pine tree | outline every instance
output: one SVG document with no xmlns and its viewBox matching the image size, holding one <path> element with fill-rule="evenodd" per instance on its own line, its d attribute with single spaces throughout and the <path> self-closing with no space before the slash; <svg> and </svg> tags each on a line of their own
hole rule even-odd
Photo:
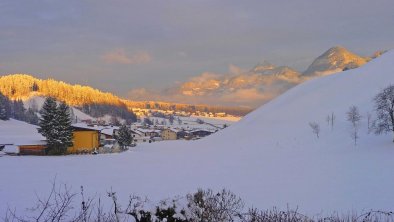
<svg viewBox="0 0 394 222">
<path fill-rule="evenodd" d="M 39 122 L 40 127 L 38 131 L 47 139 L 47 150 L 49 154 L 53 154 L 57 155 L 66 153 L 68 147 L 72 146 L 73 132 L 71 124 L 71 119 L 70 110 L 69 106 L 62 102 L 58 107 L 54 98 L 48 97 L 45 101 L 41 111 L 41 118 Z"/>
<path fill-rule="evenodd" d="M 122 149 L 125 150 L 127 146 L 131 145 L 132 143 L 133 138 L 132 137 L 130 128 L 125 125 L 122 125 L 119 130 L 118 135 L 117 134 L 116 139 Z"/>
<path fill-rule="evenodd" d="M 57 141 L 57 146 L 60 152 L 60 153 L 64 154 L 67 150 L 67 148 L 73 145 L 73 133 L 71 115 L 69 106 L 64 103 L 62 103 L 58 106 L 57 110 L 56 117 Z"/>
<path fill-rule="evenodd" d="M 41 113 L 41 117 L 39 123 L 39 127 L 38 132 L 44 136 L 46 138 L 47 142 L 47 149 L 50 150 L 55 149 L 56 143 L 56 136 L 57 132 L 56 125 L 57 109 L 57 105 L 55 99 L 51 97 L 47 97 L 40 112 Z"/>
<path fill-rule="evenodd" d="M 25 113 L 26 109 L 25 110 L 24 105 L 22 101 L 23 100 L 16 100 L 11 103 L 12 107 L 12 108 L 11 118 L 13 118 L 17 120 L 25 121 L 26 119 Z"/>
<path fill-rule="evenodd" d="M 0 120 L 8 120 L 9 118 L 9 102 L 8 98 L 3 95 L 0 92 Z"/>
<path fill-rule="evenodd" d="M 25 116 L 26 122 L 27 122 L 34 125 L 38 125 L 39 121 L 39 118 L 32 108 L 27 108 L 29 109 L 25 112 Z"/>
</svg>

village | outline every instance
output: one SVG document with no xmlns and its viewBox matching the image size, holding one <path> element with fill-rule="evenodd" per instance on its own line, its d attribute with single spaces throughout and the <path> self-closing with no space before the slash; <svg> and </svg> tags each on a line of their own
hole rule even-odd
<svg viewBox="0 0 394 222">
<path fill-rule="evenodd" d="M 126 124 L 132 137 L 132 141 L 128 149 L 135 147 L 142 143 L 149 143 L 166 141 L 171 140 L 197 140 L 212 134 L 227 127 L 238 119 L 234 117 L 230 117 L 225 114 L 209 114 L 177 112 L 172 111 L 150 110 L 141 110 L 134 110 L 138 115 L 137 122 Z M 82 115 L 83 118 L 75 116 L 72 126 L 73 130 L 73 145 L 67 149 L 67 154 L 93 154 L 116 153 L 124 151 L 118 144 L 117 137 L 120 127 L 119 123 L 124 121 L 120 119 L 112 117 L 103 118 L 92 118 L 86 115 Z M 10 120 L 0 124 L 0 132 L 8 132 L 9 136 L 5 139 L 3 138 L 0 147 L 0 155 L 46 155 L 46 141 L 44 137 L 38 133 L 37 126 L 15 120 Z"/>
</svg>

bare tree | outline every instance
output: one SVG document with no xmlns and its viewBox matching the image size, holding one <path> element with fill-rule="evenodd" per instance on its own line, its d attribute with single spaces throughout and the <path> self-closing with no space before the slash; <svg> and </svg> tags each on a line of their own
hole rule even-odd
<svg viewBox="0 0 394 222">
<path fill-rule="evenodd" d="M 311 128 L 313 133 L 316 134 L 317 138 L 319 138 L 320 130 L 320 125 L 318 123 L 314 122 L 310 122 L 309 125 Z"/>
<path fill-rule="evenodd" d="M 215 193 L 211 190 L 203 190 L 199 189 L 196 193 L 187 195 L 188 207 L 190 211 L 190 221 L 236 221 L 237 218 L 240 219 L 244 205 L 241 199 L 231 192 L 225 189 L 221 190 L 221 192 Z"/>
<path fill-rule="evenodd" d="M 331 115 L 329 115 L 326 117 L 327 125 L 330 126 L 331 120 Z"/>
<path fill-rule="evenodd" d="M 394 85 L 390 85 L 384 89 L 378 94 L 376 95 L 374 99 L 375 105 L 375 110 L 377 115 L 377 119 L 374 121 L 373 126 L 375 133 L 378 134 L 390 132 L 394 132 Z"/>
<path fill-rule="evenodd" d="M 347 119 L 352 125 L 352 130 L 351 135 L 354 140 L 354 144 L 357 145 L 357 139 L 359 138 L 358 134 L 359 126 L 362 116 L 360 114 L 358 107 L 353 105 L 353 106 L 350 107 L 348 112 L 347 113 Z"/>
<path fill-rule="evenodd" d="M 367 124 L 368 134 L 369 134 L 371 130 L 371 126 L 372 114 L 369 112 L 367 112 Z"/>
<path fill-rule="evenodd" d="M 246 213 L 242 219 L 242 222 L 265 222 L 269 221 L 288 222 L 311 222 L 315 221 L 311 219 L 304 215 L 300 213 L 299 213 L 297 208 L 293 210 L 288 207 L 287 210 L 278 210 L 280 209 L 274 207 L 273 209 L 267 210 L 259 210 L 255 208 L 250 208 L 247 213 Z M 343 221 L 338 218 L 340 220 L 315 220 L 318 221 Z"/>
<path fill-rule="evenodd" d="M 331 117 L 331 129 L 332 131 L 334 126 L 334 122 L 336 118 L 336 116 L 334 114 L 334 112 L 332 112 Z"/>
</svg>

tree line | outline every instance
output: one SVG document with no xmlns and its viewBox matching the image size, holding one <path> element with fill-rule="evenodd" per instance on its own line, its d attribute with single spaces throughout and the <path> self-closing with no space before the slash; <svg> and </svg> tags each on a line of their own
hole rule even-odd
<svg viewBox="0 0 394 222">
<path fill-rule="evenodd" d="M 11 118 L 18 120 L 27 122 L 31 124 L 37 125 L 39 120 L 39 119 L 36 113 L 37 110 L 35 110 L 31 108 L 26 109 L 23 104 L 22 100 L 13 100 L 15 101 L 10 100 L 0 92 L 0 120 L 8 120 Z"/>
<path fill-rule="evenodd" d="M 118 106 L 124 106 L 128 109 L 137 108 L 151 109 L 172 110 L 190 112 L 200 111 L 201 112 L 211 112 L 216 113 L 221 112 L 225 112 L 233 115 L 242 116 L 253 110 L 249 108 L 239 107 L 213 106 L 205 105 L 194 105 L 164 102 L 144 101 L 133 101 L 122 99 L 110 93 L 103 92 L 88 86 L 76 85 L 68 84 L 64 82 L 51 79 L 41 80 L 25 74 L 13 74 L 15 75 L 0 76 L 0 92 L 8 98 L 12 100 L 26 99 L 33 95 L 56 98 L 58 100 L 67 103 L 68 105 L 81 107 L 87 104 L 102 104 Z"/>
</svg>

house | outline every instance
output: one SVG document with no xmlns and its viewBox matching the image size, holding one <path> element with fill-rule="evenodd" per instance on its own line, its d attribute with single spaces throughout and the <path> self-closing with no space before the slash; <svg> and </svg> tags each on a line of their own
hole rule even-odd
<svg viewBox="0 0 394 222">
<path fill-rule="evenodd" d="M 101 139 L 104 140 L 111 139 L 115 139 L 115 135 L 119 134 L 118 133 L 119 127 L 115 126 L 98 126 L 97 129 L 100 130 Z"/>
<path fill-rule="evenodd" d="M 147 129 L 139 128 L 136 130 L 143 134 L 143 136 L 152 138 L 156 137 L 160 137 L 161 130 L 160 132 L 160 130 L 152 129 Z"/>
<path fill-rule="evenodd" d="M 100 146 L 100 130 L 94 127 L 82 126 L 81 126 L 74 124 L 73 127 L 73 146 L 68 148 L 67 152 L 70 153 L 88 153 L 92 152 Z"/>
<path fill-rule="evenodd" d="M 187 139 L 189 135 L 189 132 L 184 130 L 185 129 L 180 129 L 168 128 L 163 130 L 162 130 L 161 134 L 161 138 L 164 140 L 172 140 L 183 139 Z"/>
<path fill-rule="evenodd" d="M 150 136 L 145 136 L 145 134 L 136 129 L 131 129 L 131 132 L 134 144 L 135 143 L 152 142 L 152 140 Z"/>
<path fill-rule="evenodd" d="M 177 140 L 178 138 L 178 133 L 179 131 L 175 129 L 169 128 L 167 129 L 165 129 L 161 131 L 161 138 L 164 140 Z"/>
</svg>

